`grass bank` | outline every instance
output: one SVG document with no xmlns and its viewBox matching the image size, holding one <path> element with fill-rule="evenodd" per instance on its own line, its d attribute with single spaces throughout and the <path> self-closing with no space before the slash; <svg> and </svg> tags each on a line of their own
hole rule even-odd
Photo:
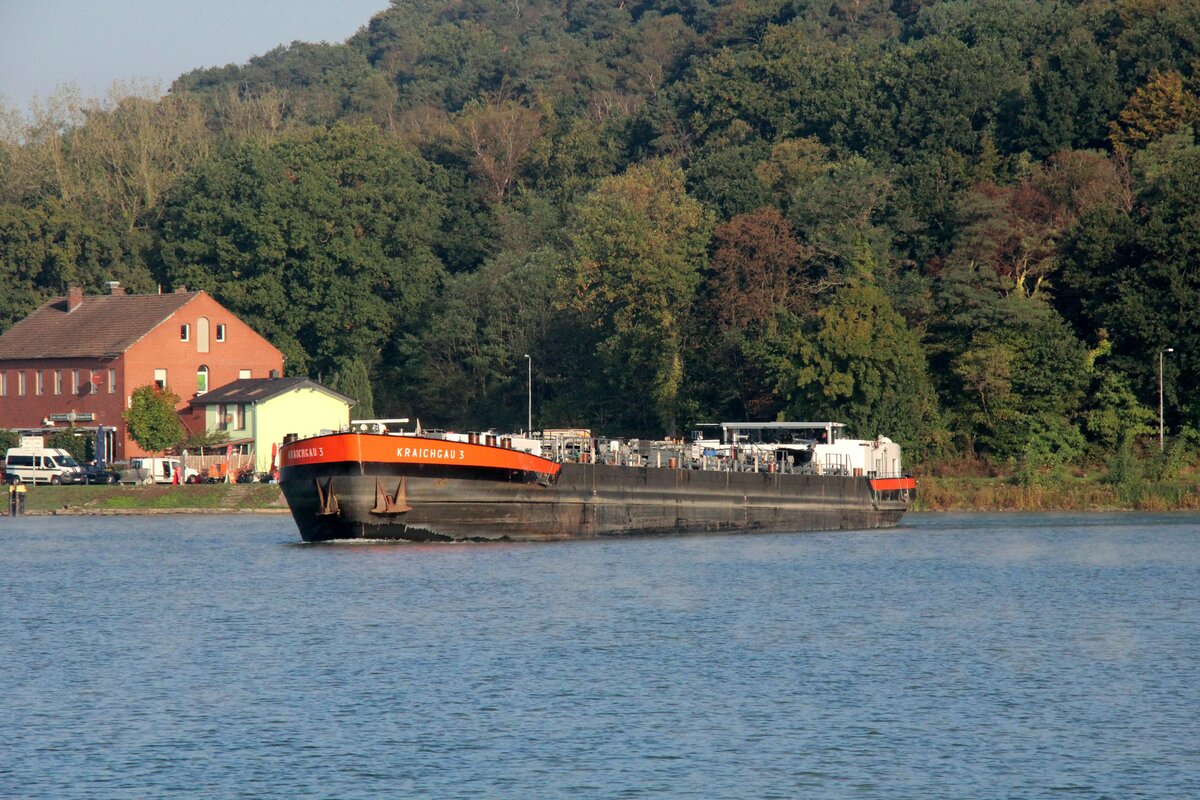
<svg viewBox="0 0 1200 800">
<path fill-rule="evenodd" d="M 25 507 L 28 513 L 63 513 L 67 514 L 110 513 L 229 512 L 255 511 L 259 512 L 286 511 L 287 506 L 277 485 L 255 483 L 251 484 L 223 484 L 128 486 L 29 486 Z"/>
<path fill-rule="evenodd" d="M 912 510 L 923 511 L 1094 511 L 1117 510 L 1145 511 L 1200 510 L 1200 490 L 1194 476 L 1166 481 L 1143 481 L 1119 486 L 1107 483 L 1093 475 L 1081 475 L 1034 485 L 1024 485 L 1010 477 L 918 477 L 917 499 Z"/>
<path fill-rule="evenodd" d="M 1164 482 L 1143 481 L 1124 486 L 1108 484 L 1095 475 L 1080 475 L 1031 486 L 1022 484 L 1010 477 L 919 477 L 915 511 L 1083 511 L 1136 510 L 1141 511 L 1200 510 L 1200 483 L 1195 475 Z M 278 486 L 258 483 L 169 486 L 29 486 L 26 505 L 27 513 L 52 514 L 187 513 L 287 512 L 287 507 Z"/>
</svg>

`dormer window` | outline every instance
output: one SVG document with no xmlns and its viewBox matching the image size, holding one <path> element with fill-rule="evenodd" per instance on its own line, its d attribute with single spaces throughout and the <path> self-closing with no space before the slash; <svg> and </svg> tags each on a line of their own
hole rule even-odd
<svg viewBox="0 0 1200 800">
<path fill-rule="evenodd" d="M 181 324 L 180 329 L 180 341 L 184 342 L 188 342 L 190 339 L 190 324 Z"/>
<path fill-rule="evenodd" d="M 217 342 L 225 342 L 225 324 L 216 324 L 215 338 Z"/>
</svg>

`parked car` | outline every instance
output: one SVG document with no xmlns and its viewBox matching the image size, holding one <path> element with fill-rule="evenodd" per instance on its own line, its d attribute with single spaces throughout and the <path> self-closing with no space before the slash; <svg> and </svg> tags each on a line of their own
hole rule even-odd
<svg viewBox="0 0 1200 800">
<path fill-rule="evenodd" d="M 103 469 L 93 462 L 81 465 L 82 478 L 81 482 L 87 484 L 109 484 L 116 483 L 118 478 L 117 473 L 107 469 Z"/>
<path fill-rule="evenodd" d="M 194 469 L 184 466 L 180 459 L 168 457 L 141 457 L 130 459 L 128 469 L 121 471 L 119 479 L 121 483 L 168 484 L 176 482 L 175 474 L 179 473 L 178 483 L 196 483 L 199 479 L 199 473 Z"/>
<path fill-rule="evenodd" d="M 29 447 L 8 448 L 5 459 L 5 470 L 9 480 L 27 483 L 71 484 L 81 482 L 83 478 L 80 466 L 67 450 L 59 448 Z"/>
</svg>

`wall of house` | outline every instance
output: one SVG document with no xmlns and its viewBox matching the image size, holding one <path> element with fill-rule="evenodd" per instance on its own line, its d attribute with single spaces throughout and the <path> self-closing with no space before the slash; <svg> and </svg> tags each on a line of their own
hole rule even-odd
<svg viewBox="0 0 1200 800">
<path fill-rule="evenodd" d="M 270 467 L 272 444 L 281 445 L 285 434 L 292 433 L 302 436 L 318 434 L 322 429 L 337 430 L 350 422 L 350 406 L 344 401 L 316 389 L 302 387 L 257 404 L 253 417 L 253 434 L 256 450 L 256 469 L 261 472 L 268 471 Z"/>
<path fill-rule="evenodd" d="M 121 416 L 126 404 L 122 387 L 123 357 L 110 359 L 82 358 L 11 360 L 0 363 L 0 382 L 3 386 L 3 393 L 0 397 L 0 429 L 38 429 L 67 428 L 72 424 L 68 421 L 51 419 L 73 413 L 77 416 L 74 427 L 93 430 L 99 425 L 119 427 L 118 452 L 124 437 L 124 425 Z M 42 389 L 38 391 L 37 377 L 39 370 L 42 375 Z M 24 393 L 20 393 L 20 376 L 25 375 Z M 61 374 L 61 383 L 56 390 L 55 373 Z M 78 370 L 78 384 L 73 386 L 73 375 Z M 123 458 L 120 451 L 113 460 Z"/>
<path fill-rule="evenodd" d="M 197 373 L 202 366 L 207 367 L 207 390 L 211 390 L 243 377 L 267 378 L 273 369 L 283 374 L 283 355 L 264 338 L 206 294 L 199 294 L 131 347 L 125 354 L 124 382 L 121 390 L 127 402 L 134 389 L 155 382 L 157 369 L 165 371 L 167 387 L 180 397 L 179 410 L 185 411 L 188 403 L 198 395 Z M 126 439 L 128 455 L 142 455 L 135 442 Z M 182 325 L 188 325 L 188 336 L 186 342 L 181 335 Z M 217 341 L 218 328 L 224 325 L 223 341 Z"/>
</svg>

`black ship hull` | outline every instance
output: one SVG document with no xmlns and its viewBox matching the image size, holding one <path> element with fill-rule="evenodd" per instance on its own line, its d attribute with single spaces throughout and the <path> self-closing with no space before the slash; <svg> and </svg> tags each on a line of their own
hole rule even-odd
<svg viewBox="0 0 1200 800">
<path fill-rule="evenodd" d="M 350 460 L 287 466 L 281 472 L 282 488 L 304 542 L 350 539 L 389 539 L 419 541 L 540 541 L 617 536 L 755 532 L 794 532 L 886 528 L 896 525 L 906 510 L 912 492 L 908 488 L 879 490 L 868 477 L 634 467 L 587 463 L 563 463 L 555 475 L 529 470 L 475 466 Z"/>
</svg>

